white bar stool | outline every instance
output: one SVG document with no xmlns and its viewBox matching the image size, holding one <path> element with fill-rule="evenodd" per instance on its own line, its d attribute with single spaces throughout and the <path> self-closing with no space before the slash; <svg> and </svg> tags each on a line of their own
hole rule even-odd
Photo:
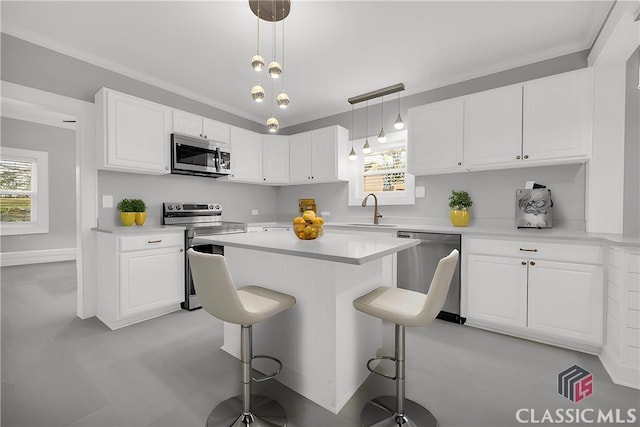
<svg viewBox="0 0 640 427">
<path fill-rule="evenodd" d="M 269 356 L 252 356 L 252 325 L 267 319 L 295 305 L 296 299 L 289 295 L 257 286 L 248 286 L 237 289 L 229 273 L 225 258 L 221 255 L 202 253 L 189 249 L 187 252 L 197 295 L 204 309 L 213 316 L 227 322 L 241 325 L 241 334 L 242 394 L 222 402 L 212 410 L 207 421 L 206 427 L 264 427 L 286 426 L 287 420 L 285 409 L 276 401 L 263 395 L 252 395 L 252 381 L 263 381 L 272 378 L 280 372 L 282 364 L 279 360 Z M 280 366 L 274 373 L 258 379 L 252 378 L 252 366 L 251 361 L 255 358 L 269 358 Z"/>
<path fill-rule="evenodd" d="M 457 263 L 459 254 L 455 248 L 448 256 L 440 260 L 427 294 L 404 289 L 381 286 L 353 301 L 354 307 L 360 311 L 387 321 L 395 323 L 395 357 L 380 356 L 370 359 L 367 363 L 367 368 L 373 373 L 396 381 L 396 396 L 380 396 L 370 400 L 361 412 L 362 426 L 389 427 L 395 426 L 410 427 L 425 427 L 438 426 L 437 420 L 428 410 L 417 403 L 405 398 L 405 326 L 427 326 L 434 320 L 443 307 Z M 395 361 L 395 376 L 390 376 L 376 371 L 370 367 L 371 362 L 382 359 Z"/>
</svg>

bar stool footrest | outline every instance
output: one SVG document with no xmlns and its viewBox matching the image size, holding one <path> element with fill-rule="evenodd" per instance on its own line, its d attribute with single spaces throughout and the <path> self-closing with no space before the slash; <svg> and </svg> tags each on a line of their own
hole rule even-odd
<svg viewBox="0 0 640 427">
<path fill-rule="evenodd" d="M 376 357 L 369 359 L 367 363 L 367 369 L 372 373 L 383 377 L 388 379 L 395 380 L 398 378 L 396 376 L 392 376 L 379 372 L 372 368 L 371 368 L 370 364 L 374 361 L 383 360 L 389 360 L 395 362 L 396 358 L 395 357 L 385 356 L 376 356 Z"/>
<path fill-rule="evenodd" d="M 252 377 L 253 382 L 261 382 L 269 380 L 273 378 L 281 372 L 283 366 L 282 362 L 278 359 L 274 357 L 266 355 L 254 355 L 251 360 L 258 359 L 269 359 L 273 361 L 279 365 L 279 367 L 273 372 L 263 377 L 258 378 Z"/>
</svg>

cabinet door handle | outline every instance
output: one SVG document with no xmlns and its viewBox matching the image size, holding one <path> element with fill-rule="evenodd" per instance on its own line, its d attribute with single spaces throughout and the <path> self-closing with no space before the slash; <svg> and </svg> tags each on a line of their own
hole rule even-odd
<svg viewBox="0 0 640 427">
<path fill-rule="evenodd" d="M 522 265 L 526 265 L 526 261 L 522 261 L 521 263 Z"/>
<path fill-rule="evenodd" d="M 462 165 L 462 162 L 460 162 L 456 163 L 460 166 Z"/>
<path fill-rule="evenodd" d="M 530 249 L 524 248 L 520 248 L 520 251 L 527 252 L 536 252 L 539 250 L 535 249 Z"/>
<path fill-rule="evenodd" d="M 531 266 L 535 266 L 535 262 L 533 261 L 531 261 L 530 264 Z"/>
<path fill-rule="evenodd" d="M 184 253 L 184 249 L 180 249 L 181 254 L 183 251 Z"/>
<path fill-rule="evenodd" d="M 524 159 L 528 159 L 530 157 L 528 155 L 524 155 Z"/>
<path fill-rule="evenodd" d="M 519 155 L 515 157 L 517 158 L 515 159 L 520 160 L 521 158 L 521 156 Z"/>
<path fill-rule="evenodd" d="M 148 243 L 151 244 L 156 243 L 160 243 L 163 241 L 160 239 L 158 240 L 149 240 Z"/>
</svg>

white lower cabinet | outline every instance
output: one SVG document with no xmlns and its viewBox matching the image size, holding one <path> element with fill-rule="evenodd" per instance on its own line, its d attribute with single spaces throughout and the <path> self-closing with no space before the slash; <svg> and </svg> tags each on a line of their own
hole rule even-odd
<svg viewBox="0 0 640 427">
<path fill-rule="evenodd" d="M 603 251 L 600 246 L 579 245 L 566 243 L 490 239 L 467 237 L 463 239 L 463 287 L 462 310 L 468 324 L 554 344 L 594 352 L 603 345 L 604 301 Z"/>
<path fill-rule="evenodd" d="M 101 261 L 98 267 L 98 318 L 110 328 L 115 329 L 129 325 L 180 309 L 180 304 L 184 299 L 184 231 L 161 233 L 126 235 L 98 233 L 98 257 Z"/>
<path fill-rule="evenodd" d="M 467 266 L 466 272 L 472 284 L 467 291 L 468 310 L 466 316 L 473 319 L 483 320 L 516 327 L 526 327 L 527 319 L 527 273 L 526 262 L 518 259 L 473 254 L 469 254 L 466 260 Z M 484 278 L 491 278 L 489 281 Z"/>
</svg>

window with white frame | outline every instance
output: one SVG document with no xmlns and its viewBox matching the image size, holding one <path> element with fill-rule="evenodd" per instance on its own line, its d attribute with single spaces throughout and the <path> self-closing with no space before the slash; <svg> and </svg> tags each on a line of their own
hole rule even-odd
<svg viewBox="0 0 640 427">
<path fill-rule="evenodd" d="M 0 235 L 11 235 L 45 233 L 49 232 L 48 205 L 48 152 L 2 147 L 0 151 Z"/>
<path fill-rule="evenodd" d="M 377 195 L 379 205 L 396 205 L 415 204 L 415 180 L 413 175 L 407 173 L 407 154 L 406 150 L 407 132 L 401 131 L 388 134 L 388 141 L 380 144 L 375 137 L 368 137 L 372 153 L 365 154 L 361 151 L 366 139 L 352 141 L 357 154 L 357 159 L 350 162 L 349 197 L 349 206 L 355 206 L 360 205 L 367 194 L 372 193 Z"/>
</svg>

